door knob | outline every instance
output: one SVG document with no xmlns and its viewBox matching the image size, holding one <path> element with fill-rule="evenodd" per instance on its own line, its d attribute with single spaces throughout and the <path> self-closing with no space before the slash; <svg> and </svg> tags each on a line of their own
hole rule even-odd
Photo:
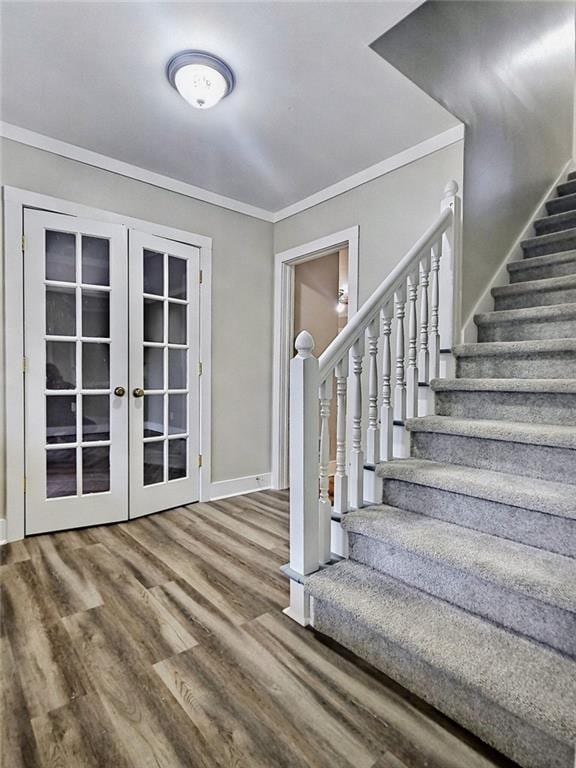
<svg viewBox="0 0 576 768">
<path fill-rule="evenodd" d="M 133 396 L 137 398 L 140 398 L 144 396 L 144 390 L 141 388 L 138 387 L 133 390 Z"/>
<path fill-rule="evenodd" d="M 120 386 L 119 386 L 114 389 L 114 394 L 119 397 L 123 397 L 125 395 L 126 391 L 124 387 Z"/>
</svg>

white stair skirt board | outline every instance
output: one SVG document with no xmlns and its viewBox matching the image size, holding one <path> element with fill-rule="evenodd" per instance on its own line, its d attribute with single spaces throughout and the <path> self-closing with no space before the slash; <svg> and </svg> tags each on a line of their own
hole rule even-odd
<svg viewBox="0 0 576 768">
<path fill-rule="evenodd" d="M 337 555 L 344 558 L 348 557 L 348 537 L 346 532 L 342 527 L 341 522 L 337 520 L 331 520 L 331 548 L 332 554 Z"/>
<path fill-rule="evenodd" d="M 382 479 L 376 475 L 375 467 L 364 467 L 364 497 L 365 503 L 380 503 L 382 498 Z"/>
<path fill-rule="evenodd" d="M 259 475 L 245 476 L 211 483 L 211 487 L 210 500 L 216 500 L 238 495 L 246 494 L 260 490 L 265 490 L 271 487 L 271 473 L 264 473 Z"/>
</svg>

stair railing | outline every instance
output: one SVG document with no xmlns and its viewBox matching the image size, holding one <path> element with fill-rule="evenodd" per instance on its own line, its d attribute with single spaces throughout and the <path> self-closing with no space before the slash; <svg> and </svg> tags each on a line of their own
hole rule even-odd
<svg viewBox="0 0 576 768">
<path fill-rule="evenodd" d="M 313 355 L 314 339 L 305 329 L 295 341 L 297 354 L 290 362 L 290 564 L 283 569 L 290 578 L 290 605 L 284 612 L 303 625 L 310 623 L 310 605 L 304 589 L 304 578 L 332 560 L 334 552 L 345 555 L 338 518 L 348 511 L 362 507 L 365 501 L 382 502 L 381 488 L 372 469 L 381 461 L 407 456 L 408 436 L 404 426 L 405 419 L 432 412 L 431 379 L 453 375 L 451 349 L 456 340 L 455 329 L 459 329 L 461 208 L 457 182 L 452 181 L 446 186 L 439 216 L 388 275 L 318 359 Z M 332 504 L 329 492 L 330 434 L 329 421 L 335 394 L 336 416 L 335 472 Z M 370 483 L 364 483 L 367 473 L 371 476 Z"/>
</svg>

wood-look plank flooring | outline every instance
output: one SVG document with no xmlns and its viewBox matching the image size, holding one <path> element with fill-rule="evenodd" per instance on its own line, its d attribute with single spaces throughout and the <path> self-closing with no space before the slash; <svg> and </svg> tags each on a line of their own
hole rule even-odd
<svg viewBox="0 0 576 768">
<path fill-rule="evenodd" d="M 513 765 L 370 666 L 309 630 L 301 628 L 281 613 L 288 600 L 288 585 L 278 570 L 287 560 L 288 494 L 268 491 L 208 504 L 196 504 L 121 524 L 33 537 L 2 548 L 2 633 L 0 637 L 2 701 L 0 755 L 3 768 L 392 768 L 493 768 Z"/>
</svg>

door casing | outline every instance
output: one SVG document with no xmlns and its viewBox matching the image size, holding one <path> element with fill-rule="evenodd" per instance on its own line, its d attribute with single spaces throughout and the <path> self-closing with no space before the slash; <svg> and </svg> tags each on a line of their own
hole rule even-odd
<svg viewBox="0 0 576 768">
<path fill-rule="evenodd" d="M 4 218 L 4 296 L 5 434 L 10 438 L 6 440 L 5 475 L 6 492 L 5 499 L 6 541 L 16 541 L 25 536 L 25 466 L 24 331 L 23 226 L 25 209 L 32 208 L 91 220 L 121 224 L 126 227 L 199 248 L 201 277 L 200 302 L 200 359 L 202 363 L 202 375 L 200 379 L 199 414 L 200 423 L 199 446 L 201 461 L 199 484 L 199 499 L 206 502 L 211 496 L 211 296 L 212 238 L 140 219 L 14 187 L 3 186 Z"/>
</svg>

